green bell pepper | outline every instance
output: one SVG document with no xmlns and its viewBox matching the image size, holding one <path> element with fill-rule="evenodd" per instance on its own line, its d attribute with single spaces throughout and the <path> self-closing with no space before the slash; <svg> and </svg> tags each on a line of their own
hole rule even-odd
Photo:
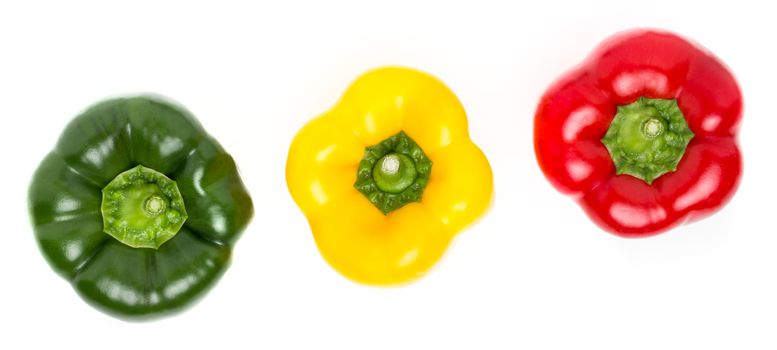
<svg viewBox="0 0 777 350">
<path fill-rule="evenodd" d="M 53 151 L 42 161 L 33 178 L 29 191 L 29 205 L 35 233 L 40 248 L 54 270 L 70 282 L 86 301 L 111 314 L 132 317 L 153 317 L 180 309 L 201 295 L 218 280 L 228 266 L 232 246 L 253 216 L 252 201 L 241 180 L 233 160 L 186 110 L 156 97 L 135 97 L 110 100 L 95 105 L 74 119 L 65 129 Z"/>
</svg>

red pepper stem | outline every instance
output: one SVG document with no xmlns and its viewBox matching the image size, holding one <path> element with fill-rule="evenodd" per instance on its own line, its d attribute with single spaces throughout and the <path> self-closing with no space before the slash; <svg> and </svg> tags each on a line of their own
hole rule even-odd
<svg viewBox="0 0 777 350">
<path fill-rule="evenodd" d="M 656 118 L 650 118 L 645 121 L 642 128 L 642 131 L 646 138 L 654 138 L 658 136 L 663 132 L 664 128 L 664 123 L 660 120 Z"/>
<path fill-rule="evenodd" d="M 611 155 L 617 174 L 627 174 L 638 178 L 650 185 L 656 179 L 666 173 L 675 171 L 686 150 L 687 145 L 694 136 L 693 132 L 689 128 L 682 112 L 675 99 L 654 99 L 643 97 L 630 104 L 619 106 L 615 117 L 602 141 Z"/>
</svg>

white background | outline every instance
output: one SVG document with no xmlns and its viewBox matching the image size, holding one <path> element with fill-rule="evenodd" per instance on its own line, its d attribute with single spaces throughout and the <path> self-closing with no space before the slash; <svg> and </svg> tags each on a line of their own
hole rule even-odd
<svg viewBox="0 0 777 350">
<path fill-rule="evenodd" d="M 266 348 L 409 349 L 413 348 L 610 349 L 774 349 L 777 345 L 777 234 L 775 227 L 775 67 L 776 62 L 774 9 L 745 2 L 610 1 L 471 3 L 392 1 L 380 3 L 325 1 L 195 5 L 132 1 L 120 5 L 107 3 L 4 1 L 0 7 L 0 137 L 3 233 L 0 242 L 0 348 L 94 348 L 107 349 Z M 256 216 L 236 247 L 231 267 L 207 297 L 181 314 L 150 323 L 130 323 L 110 317 L 86 305 L 66 282 L 51 270 L 36 246 L 26 210 L 26 193 L 32 173 L 70 119 L 91 104 L 108 96 L 151 91 L 168 96 L 188 107 L 236 159 L 256 205 Z M 537 167 L 532 146 L 532 119 L 536 101 L 554 78 L 579 61 L 601 40 L 620 30 L 643 26 L 666 28 L 698 41 L 728 64 L 742 85 L 746 107 L 740 137 L 745 163 L 745 175 L 736 197 L 721 211 L 704 220 L 650 239 L 626 240 L 605 233 L 592 224 L 574 202 L 552 189 Z M 319 255 L 305 219 L 288 194 L 284 176 L 286 152 L 294 134 L 308 120 L 331 107 L 350 82 L 364 70 L 388 64 L 408 65 L 430 72 L 446 82 L 458 96 L 468 112 L 472 137 L 486 153 L 494 170 L 496 196 L 492 209 L 474 226 L 461 234 L 437 269 L 418 282 L 402 288 L 374 288 L 354 284 L 332 271 Z"/>
</svg>

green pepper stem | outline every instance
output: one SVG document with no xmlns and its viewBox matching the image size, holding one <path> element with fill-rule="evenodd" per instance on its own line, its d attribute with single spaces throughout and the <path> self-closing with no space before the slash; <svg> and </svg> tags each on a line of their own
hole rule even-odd
<svg viewBox="0 0 777 350">
<path fill-rule="evenodd" d="M 157 249 L 164 243 L 176 235 L 188 217 L 185 208 L 183 200 L 175 182 L 160 173 L 140 165 L 116 176 L 103 190 L 103 196 L 101 208 L 103 219 L 103 231 L 123 243 L 134 248 L 150 248 Z"/>
<path fill-rule="evenodd" d="M 165 211 L 166 207 L 166 201 L 161 197 L 156 195 L 152 195 L 146 199 L 143 208 L 147 215 L 153 217 L 158 215 Z"/>
<path fill-rule="evenodd" d="M 694 136 L 693 132 L 689 128 L 683 114 L 678 105 L 676 100 L 642 98 L 628 105 L 619 106 L 616 114 L 605 136 L 601 141 L 608 149 L 616 169 L 616 174 L 627 174 L 638 178 L 650 185 L 657 178 L 669 172 L 675 171 L 686 150 L 687 145 Z"/>
</svg>

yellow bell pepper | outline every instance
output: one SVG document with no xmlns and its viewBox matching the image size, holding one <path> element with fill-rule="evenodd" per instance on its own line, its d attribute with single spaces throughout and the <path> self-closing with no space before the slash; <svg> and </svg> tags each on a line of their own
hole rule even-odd
<svg viewBox="0 0 777 350">
<path fill-rule="evenodd" d="M 479 148 L 469 140 L 466 113 L 455 95 L 439 80 L 425 73 L 407 68 L 387 67 L 370 71 L 360 77 L 347 89 L 339 102 L 329 111 L 311 121 L 298 132 L 290 147 L 286 169 L 286 179 L 290 194 L 307 217 L 321 255 L 341 274 L 357 282 L 374 285 L 390 285 L 406 283 L 422 276 L 440 260 L 454 236 L 486 211 L 492 199 L 493 179 L 489 163 Z"/>
</svg>

